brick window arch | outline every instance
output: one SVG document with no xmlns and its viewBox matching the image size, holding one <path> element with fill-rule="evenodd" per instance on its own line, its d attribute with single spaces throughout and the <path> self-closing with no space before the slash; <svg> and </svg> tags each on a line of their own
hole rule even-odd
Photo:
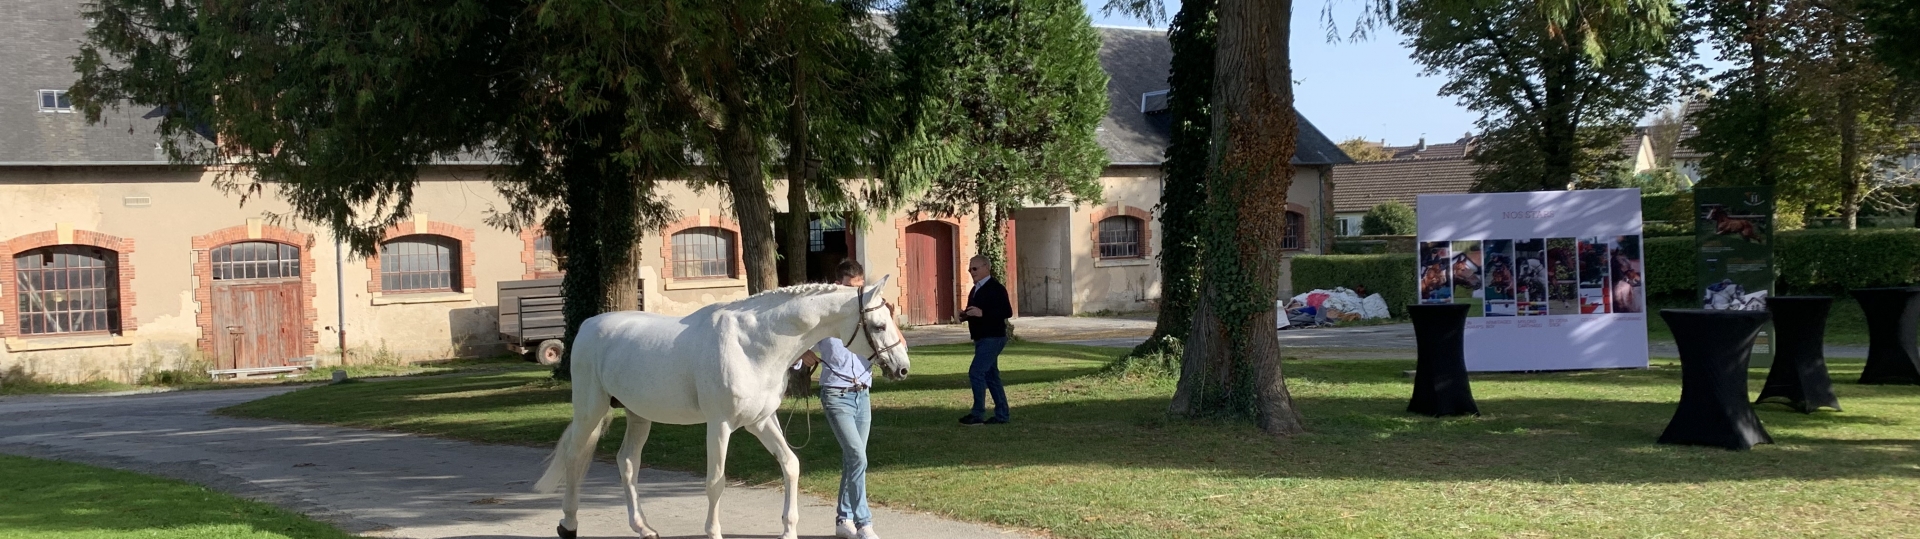
<svg viewBox="0 0 1920 539">
<path fill-rule="evenodd" d="M 1281 244 L 1281 250 L 1304 250 L 1310 248 L 1311 229 L 1307 214 L 1307 208 L 1300 204 L 1289 202 L 1284 217 L 1284 228 Z"/>
<path fill-rule="evenodd" d="M 300 278 L 303 322 L 298 352 L 302 355 L 314 354 L 318 341 L 317 285 L 313 277 L 315 267 L 312 250 L 314 235 L 251 221 L 246 225 L 228 227 L 190 238 L 195 260 L 195 299 L 200 306 L 195 318 L 201 335 L 196 347 L 210 355 L 215 354 L 213 294 L 214 282 L 228 278 L 245 279 L 249 268 L 254 271 L 253 278 L 279 276 Z M 243 260 L 262 258 L 261 244 L 276 246 L 275 263 L 279 269 L 269 269 L 257 260 Z M 254 253 L 235 256 L 235 251 L 251 247 Z M 283 254 L 288 247 L 296 251 L 290 261 Z"/>
<path fill-rule="evenodd" d="M 744 275 L 744 258 L 741 253 L 740 228 L 737 223 L 720 216 L 704 213 L 682 219 L 662 229 L 661 253 L 663 264 L 661 275 L 667 282 L 707 279 L 736 279 Z"/>
<path fill-rule="evenodd" d="M 523 245 L 520 259 L 524 268 L 522 280 L 561 278 L 564 274 L 560 265 L 560 259 L 556 254 L 553 237 L 540 227 L 529 227 L 518 233 Z"/>
<path fill-rule="evenodd" d="M 1123 206 L 1101 206 L 1090 213 L 1089 218 L 1092 225 L 1091 236 L 1094 258 L 1099 259 L 1151 258 L 1152 215 L 1145 210 L 1135 207 Z"/>
<path fill-rule="evenodd" d="M 62 228 L 23 235 L 0 243 L 0 292 L 6 295 L 0 302 L 0 336 L 10 337 L 79 334 L 120 334 L 135 329 L 136 323 L 132 313 L 136 297 L 130 285 L 135 273 L 130 260 L 134 245 L 132 240 L 85 230 Z"/>
<path fill-rule="evenodd" d="M 474 233 L 471 229 L 434 221 L 410 221 L 388 227 L 382 237 L 380 254 L 366 258 L 372 275 L 368 283 L 368 291 L 378 294 L 395 293 L 468 292 L 476 289 Z"/>
</svg>

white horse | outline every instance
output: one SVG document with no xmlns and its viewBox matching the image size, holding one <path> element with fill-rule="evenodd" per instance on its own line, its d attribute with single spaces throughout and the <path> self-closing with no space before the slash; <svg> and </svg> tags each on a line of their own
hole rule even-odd
<svg viewBox="0 0 1920 539">
<path fill-rule="evenodd" d="M 655 539 L 660 536 L 646 524 L 638 503 L 636 477 L 641 451 L 653 422 L 707 425 L 706 489 L 709 501 L 705 532 L 710 539 L 722 538 L 717 504 L 725 484 L 725 461 L 729 438 L 735 429 L 744 428 L 756 436 L 778 461 L 784 480 L 783 539 L 794 539 L 797 533 L 799 464 L 775 417 L 790 368 L 803 352 L 826 337 L 842 337 L 853 352 L 877 361 L 887 379 L 904 380 L 910 363 L 903 338 L 879 292 L 889 279 L 883 278 L 877 286 L 856 288 L 829 284 L 798 285 L 765 292 L 732 302 L 712 305 L 680 318 L 640 312 L 609 312 L 584 321 L 574 342 L 571 360 L 573 417 L 535 490 L 547 493 L 564 486 L 563 517 L 556 531 L 562 539 L 577 537 L 580 487 L 597 441 L 610 421 L 611 398 L 626 408 L 627 429 L 617 460 L 628 503 L 630 527 L 644 538 Z"/>
</svg>

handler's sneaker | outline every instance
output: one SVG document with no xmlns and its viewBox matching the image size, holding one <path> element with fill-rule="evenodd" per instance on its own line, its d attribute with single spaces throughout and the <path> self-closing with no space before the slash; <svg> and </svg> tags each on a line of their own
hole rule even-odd
<svg viewBox="0 0 1920 539">
<path fill-rule="evenodd" d="M 846 519 L 841 519 L 836 521 L 836 530 L 835 537 L 842 539 L 859 539 L 860 537 L 856 529 L 853 521 Z"/>
<path fill-rule="evenodd" d="M 873 526 L 871 523 L 860 527 L 858 531 L 858 539 L 879 539 L 879 537 L 875 531 Z"/>
</svg>

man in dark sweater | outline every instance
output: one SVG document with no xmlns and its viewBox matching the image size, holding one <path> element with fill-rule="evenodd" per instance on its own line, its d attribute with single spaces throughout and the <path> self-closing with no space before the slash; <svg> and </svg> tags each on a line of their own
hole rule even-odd
<svg viewBox="0 0 1920 539">
<path fill-rule="evenodd" d="M 986 258 L 975 256 L 969 262 L 969 272 L 975 283 L 969 295 L 966 309 L 960 313 L 960 319 L 966 321 L 976 351 L 969 372 L 973 401 L 972 412 L 958 420 L 962 425 L 1005 424 L 1010 420 L 1010 412 L 998 367 L 998 358 L 1007 343 L 1007 320 L 1013 315 L 1007 289 L 991 277 L 989 263 Z M 984 419 L 984 393 L 992 394 L 995 405 L 994 416 Z"/>
</svg>

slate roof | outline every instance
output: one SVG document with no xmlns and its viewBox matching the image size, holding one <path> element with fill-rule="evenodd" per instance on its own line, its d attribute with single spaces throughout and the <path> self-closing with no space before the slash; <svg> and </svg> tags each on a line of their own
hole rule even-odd
<svg viewBox="0 0 1920 539">
<path fill-rule="evenodd" d="M 89 126 L 81 114 L 40 112 L 39 89 L 65 90 L 78 78 L 71 65 L 86 28 L 78 2 L 56 1 L 7 2 L 0 10 L 0 50 L 7 51 L 0 60 L 0 134 L 0 166 L 40 164 L 164 164 L 166 157 L 157 147 L 161 137 L 154 132 L 159 120 L 140 118 L 154 107 L 132 106 L 106 113 L 103 123 Z M 1122 165 L 1159 165 L 1169 141 L 1170 128 L 1165 115 L 1140 111 L 1141 94 L 1166 89 L 1172 53 L 1163 30 L 1098 27 L 1103 42 L 1099 57 L 1111 79 L 1107 93 L 1112 105 L 1096 136 L 1112 163 Z M 1296 165 L 1350 164 L 1351 160 L 1305 118 L 1301 117 Z M 478 161 L 479 155 L 449 156 L 453 162 Z"/>
<path fill-rule="evenodd" d="M 39 90 L 66 90 L 77 78 L 69 58 L 76 55 L 86 24 L 79 16 L 80 2 L 58 1 L 5 2 L 0 8 L 0 30 L 0 81 L 0 165 L 28 162 L 163 163 L 166 157 L 155 149 L 160 138 L 153 133 L 158 121 L 139 118 L 153 107 L 133 107 L 104 113 L 102 124 L 89 125 L 80 113 L 41 112 Z"/>
<path fill-rule="evenodd" d="M 1108 96 L 1112 104 L 1108 115 L 1102 122 L 1097 138 L 1113 164 L 1160 164 L 1169 143 L 1171 126 L 1163 113 L 1143 114 L 1140 110 L 1141 98 L 1144 93 L 1167 90 L 1172 54 L 1165 30 L 1127 28 L 1097 27 L 1103 41 L 1099 59 L 1110 77 Z M 1336 145 L 1295 109 L 1299 124 L 1297 148 L 1292 164 L 1306 166 L 1344 164 L 1353 162 Z"/>
</svg>

